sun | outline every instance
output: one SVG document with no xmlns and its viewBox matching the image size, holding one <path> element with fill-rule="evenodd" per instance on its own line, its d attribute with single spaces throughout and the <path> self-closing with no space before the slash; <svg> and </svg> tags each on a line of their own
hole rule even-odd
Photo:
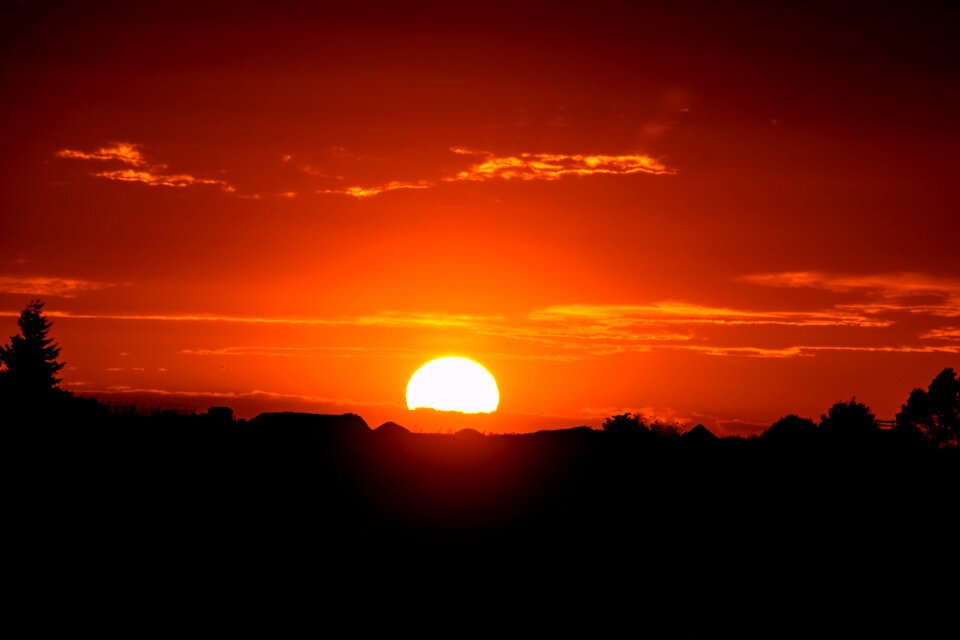
<svg viewBox="0 0 960 640">
<path fill-rule="evenodd" d="M 497 410 L 499 403 L 499 391 L 494 377 L 481 365 L 467 358 L 452 356 L 433 360 L 425 364 L 416 371 L 410 379 L 406 391 L 408 409 L 427 408 L 443 411 L 453 411 L 465 413 L 490 413 Z"/>
</svg>

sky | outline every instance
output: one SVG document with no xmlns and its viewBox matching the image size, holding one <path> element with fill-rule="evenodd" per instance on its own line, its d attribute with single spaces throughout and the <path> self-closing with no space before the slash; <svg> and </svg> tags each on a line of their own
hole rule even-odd
<svg viewBox="0 0 960 640">
<path fill-rule="evenodd" d="M 592 425 L 623 411 L 708 427 L 727 435 L 756 433 L 789 412 L 815 419 L 835 402 L 855 397 L 884 419 L 892 419 L 912 388 L 925 385 L 946 366 L 960 367 L 960 46 L 954 32 L 958 13 L 945 3 L 671 3 L 347 3 L 74 3 L 5 1 L 0 6 L 0 314 L 0 338 L 15 334 L 17 313 L 34 297 L 44 300 L 61 353 L 65 389 L 114 401 L 196 406 L 228 405 L 244 418 L 272 409 L 361 414 L 373 426 L 389 419 L 422 431 L 465 425 L 490 432 Z M 492 415 L 444 417 L 405 409 L 405 384 L 419 365 L 446 354 L 470 357 L 491 371 L 500 386 L 501 409 Z"/>
</svg>

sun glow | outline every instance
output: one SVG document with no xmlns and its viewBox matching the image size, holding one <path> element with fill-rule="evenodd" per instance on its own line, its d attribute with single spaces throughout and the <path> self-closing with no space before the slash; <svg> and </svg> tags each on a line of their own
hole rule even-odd
<svg viewBox="0 0 960 640">
<path fill-rule="evenodd" d="M 495 378 L 483 367 L 470 359 L 459 357 L 445 357 L 430 361 L 418 369 L 411 378 L 406 389 L 407 404 L 409 409 L 428 408 L 444 411 L 455 411 L 465 413 L 488 413 L 496 411 L 499 404 L 499 393 Z"/>
</svg>

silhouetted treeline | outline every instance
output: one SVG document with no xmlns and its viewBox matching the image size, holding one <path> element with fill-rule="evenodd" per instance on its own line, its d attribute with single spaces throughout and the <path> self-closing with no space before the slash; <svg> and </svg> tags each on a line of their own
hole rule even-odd
<svg viewBox="0 0 960 640">
<path fill-rule="evenodd" d="M 201 567 L 229 585 L 253 578 L 283 585 L 304 571 L 326 586 L 332 566 L 343 562 L 385 589 L 405 591 L 412 579 L 452 589 L 451 598 L 479 596 L 481 581 L 506 581 L 496 592 L 523 599 L 526 588 L 556 599 L 582 593 L 579 607 L 616 607 L 593 625 L 632 620 L 643 630 L 683 627 L 689 634 L 663 637 L 710 637 L 718 628 L 762 635 L 765 628 L 742 600 L 788 618 L 777 629 L 817 631 L 817 615 L 836 605 L 835 615 L 847 615 L 851 591 L 871 604 L 897 598 L 893 614 L 936 603 L 935 611 L 949 611 L 949 593 L 928 586 L 955 563 L 951 549 L 958 537 L 954 506 L 960 481 L 960 448 L 933 446 L 894 430 L 872 430 L 854 440 L 802 419 L 784 419 L 760 438 L 717 438 L 701 427 L 677 436 L 642 430 L 619 432 L 580 428 L 517 435 L 483 435 L 471 430 L 450 434 L 417 434 L 390 422 L 372 430 L 358 415 L 263 414 L 247 422 L 221 415 L 107 415 L 90 403 L 85 416 L 6 425 L 5 449 L 13 458 L 15 532 L 27 538 L 16 547 L 33 549 L 35 576 L 112 574 L 134 563 L 136 576 L 163 576 L 178 587 Z M 601 598 L 591 580 L 637 580 Z M 816 605 L 798 599 L 808 584 L 816 585 Z M 909 614 L 909 630 L 917 637 L 918 622 Z"/>
<path fill-rule="evenodd" d="M 339 560 L 404 590 L 406 576 L 428 576 L 435 585 L 458 585 L 459 591 L 491 579 L 502 592 L 527 584 L 530 591 L 556 590 L 554 598 L 599 594 L 600 606 L 617 610 L 640 629 L 652 631 L 656 615 L 673 631 L 660 637 L 711 637 L 710 629 L 765 631 L 744 609 L 762 602 L 780 615 L 779 631 L 816 633 L 811 612 L 849 613 L 849 599 L 890 605 L 881 619 L 885 630 L 899 611 L 949 611 L 956 599 L 930 585 L 956 573 L 956 501 L 960 478 L 960 449 L 956 445 L 957 377 L 947 368 L 925 389 L 912 392 L 893 429 L 880 429 L 871 410 L 854 399 L 834 404 L 817 422 L 792 415 L 780 419 L 758 438 L 717 437 L 701 425 L 686 432 L 630 414 L 610 417 L 601 430 L 584 427 L 519 435 L 486 435 L 467 429 L 451 434 L 418 434 L 392 422 L 372 429 L 357 415 L 266 413 L 244 422 L 223 407 L 200 415 L 122 413 L 61 391 L 37 397 L 4 392 L 4 448 L 13 480 L 10 505 L 15 555 L 31 558 L 31 588 L 45 589 L 51 577 L 109 575 L 165 576 L 183 589 L 199 567 L 240 583 L 250 575 L 288 576 L 306 566 L 317 581 Z M 864 631 L 859 616 L 846 635 Z M 922 624 L 907 615 L 913 637 Z M 605 618 L 590 622 L 601 630 Z"/>
<path fill-rule="evenodd" d="M 853 401 L 835 405 L 819 425 L 792 415 L 780 420 L 759 438 L 718 438 L 700 425 L 686 433 L 667 435 L 639 427 L 600 431 L 585 427 L 518 435 L 483 435 L 470 429 L 451 434 L 415 434 L 392 422 L 372 429 L 357 415 L 334 416 L 296 413 L 267 413 L 239 423 L 224 415 L 112 415 L 97 411 L 97 403 L 81 404 L 74 418 L 58 415 L 55 422 L 18 421 L 5 429 L 9 443 L 44 469 L 43 480 L 57 486 L 69 477 L 70 488 L 87 507 L 100 501 L 108 510 L 114 500 L 139 504 L 162 498 L 176 500 L 184 507 L 199 506 L 202 491 L 217 491 L 219 507 L 254 505 L 271 510 L 303 501 L 320 503 L 329 528 L 353 535 L 456 536 L 482 537 L 507 532 L 606 530 L 610 535 L 643 534 L 644 514 L 673 514 L 657 524 L 674 539 L 684 536 L 690 521 L 712 516 L 727 521 L 735 512 L 748 519 L 757 508 L 772 517 L 784 495 L 803 494 L 817 509 L 839 508 L 833 490 L 857 476 L 858 505 L 888 503 L 901 494 L 926 499 L 949 499 L 945 487 L 957 488 L 944 474 L 957 473 L 958 448 L 936 447 L 898 430 L 880 430 L 871 425 L 862 405 Z"/>
</svg>

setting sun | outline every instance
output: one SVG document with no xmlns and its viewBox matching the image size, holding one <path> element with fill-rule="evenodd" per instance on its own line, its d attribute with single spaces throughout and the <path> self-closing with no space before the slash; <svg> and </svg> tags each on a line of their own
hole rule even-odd
<svg viewBox="0 0 960 640">
<path fill-rule="evenodd" d="M 465 413 L 490 413 L 496 411 L 499 404 L 499 392 L 495 379 L 485 368 L 470 359 L 459 357 L 445 357 L 430 361 L 418 369 L 410 379 L 406 392 L 408 409 L 427 408 L 443 411 L 455 411 Z"/>
</svg>

